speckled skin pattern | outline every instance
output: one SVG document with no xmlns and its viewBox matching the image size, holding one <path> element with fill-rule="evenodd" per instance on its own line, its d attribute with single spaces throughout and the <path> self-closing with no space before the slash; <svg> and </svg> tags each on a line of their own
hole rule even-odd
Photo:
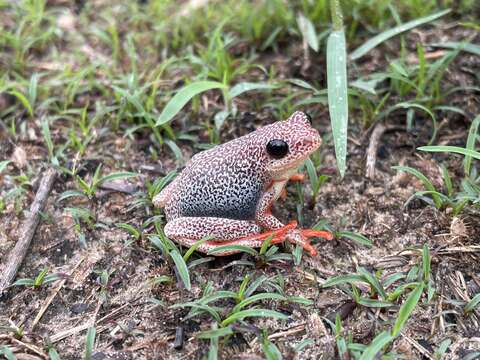
<svg viewBox="0 0 480 360">
<path fill-rule="evenodd" d="M 232 243 L 254 247 L 260 247 L 263 240 L 253 239 L 264 230 L 276 230 L 285 227 L 270 211 L 273 202 L 277 200 L 289 179 L 308 156 L 320 146 L 321 138 L 317 130 L 312 127 L 306 115 L 302 112 L 296 111 L 287 121 L 279 121 L 259 129 L 249 134 L 195 155 L 187 164 L 185 168 L 153 201 L 156 206 L 163 207 L 167 221 L 164 231 L 169 238 L 186 246 L 190 246 L 206 236 L 212 236 L 214 240 L 208 241 L 197 249 L 206 253 L 216 246 Z M 280 159 L 273 158 L 267 151 L 267 144 L 273 139 L 284 140 L 288 145 L 288 153 Z M 302 243 L 301 234 L 290 229 L 285 239 L 297 243 Z"/>
</svg>

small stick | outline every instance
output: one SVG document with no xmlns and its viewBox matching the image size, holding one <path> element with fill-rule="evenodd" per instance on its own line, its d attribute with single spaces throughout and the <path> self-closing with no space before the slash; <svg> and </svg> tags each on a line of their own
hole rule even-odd
<svg viewBox="0 0 480 360">
<path fill-rule="evenodd" d="M 19 239 L 7 258 L 7 262 L 0 276 L 0 295 L 4 292 L 8 286 L 10 286 L 16 275 L 26 255 L 32 239 L 38 225 L 40 218 L 40 213 L 44 207 L 56 177 L 56 172 L 53 168 L 49 168 L 45 173 L 42 179 L 34 200 L 30 208 L 30 211 L 22 225 L 22 230 Z"/>
<path fill-rule="evenodd" d="M 33 322 L 31 327 L 31 331 L 34 331 L 33 330 L 37 324 L 41 319 L 53 300 L 64 285 L 67 279 L 67 278 L 63 279 L 62 279 L 58 285 L 49 296 L 37 314 Z M 81 258 L 80 260 L 73 268 L 70 272 L 69 277 L 73 275 L 75 271 L 81 263 L 86 258 Z"/>
<path fill-rule="evenodd" d="M 367 151 L 366 172 L 366 176 L 373 181 L 375 177 L 375 168 L 377 153 L 378 148 L 381 136 L 382 136 L 386 129 L 385 125 L 381 123 L 377 123 L 372 133 L 370 138 L 370 142 Z"/>
</svg>

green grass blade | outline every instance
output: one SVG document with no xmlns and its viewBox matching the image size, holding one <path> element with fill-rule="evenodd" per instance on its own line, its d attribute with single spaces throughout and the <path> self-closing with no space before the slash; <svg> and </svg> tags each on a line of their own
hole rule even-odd
<svg viewBox="0 0 480 360">
<path fill-rule="evenodd" d="M 351 274 L 347 275 L 342 275 L 333 277 L 328 279 L 325 283 L 320 286 L 323 287 L 328 287 L 346 283 L 351 284 L 354 282 L 362 282 L 367 283 L 366 279 L 362 275 L 356 274 Z"/>
<path fill-rule="evenodd" d="M 3 160 L 5 161 L 0 161 L 0 174 L 4 171 L 7 166 L 11 161 L 9 160 Z"/>
<path fill-rule="evenodd" d="M 277 86 L 271 84 L 265 83 L 242 82 L 242 83 L 237 84 L 230 89 L 229 92 L 229 97 L 232 99 L 244 93 L 249 91 L 260 90 L 271 90 L 276 88 Z"/>
<path fill-rule="evenodd" d="M 387 331 L 383 331 L 375 337 L 368 347 L 365 349 L 360 358 L 360 360 L 373 360 L 377 357 L 376 356 L 384 347 L 386 345 L 393 340 L 394 337 L 389 333 Z"/>
<path fill-rule="evenodd" d="M 222 337 L 233 334 L 233 329 L 229 326 L 221 328 L 203 331 L 197 334 L 195 338 L 202 339 L 210 339 L 215 338 Z"/>
<path fill-rule="evenodd" d="M 418 178 L 423 184 L 426 189 L 430 192 L 434 201 L 436 208 L 440 208 L 442 205 L 442 201 L 437 192 L 433 184 L 424 174 L 417 170 L 413 168 L 405 166 L 393 166 L 392 169 L 399 171 L 403 171 L 411 174 Z"/>
<path fill-rule="evenodd" d="M 351 59 L 355 60 L 363 56 L 368 52 L 383 42 L 397 35 L 429 22 L 433 21 L 449 13 L 452 10 L 448 9 L 434 14 L 411 21 L 385 31 L 375 36 L 356 49 L 351 53 Z"/>
<path fill-rule="evenodd" d="M 347 147 L 348 111 L 347 76 L 346 49 L 345 32 L 341 31 L 334 31 L 329 35 L 327 43 L 327 74 L 328 96 L 328 103 L 336 156 L 338 167 L 341 177 L 345 175 Z"/>
<path fill-rule="evenodd" d="M 363 235 L 354 232 L 346 231 L 341 231 L 338 233 L 339 237 L 345 237 L 354 241 L 362 245 L 370 247 L 374 245 L 373 244 L 372 241 Z"/>
<path fill-rule="evenodd" d="M 472 300 L 469 301 L 465 307 L 464 310 L 465 313 L 468 313 L 474 310 L 480 303 L 480 293 L 479 293 L 475 295 Z"/>
<path fill-rule="evenodd" d="M 54 348 L 50 348 L 48 352 L 48 353 L 50 360 L 61 360 L 61 359 L 58 353 Z"/>
<path fill-rule="evenodd" d="M 32 106 L 26 96 L 20 92 L 16 90 L 13 90 L 9 92 L 9 94 L 17 98 L 28 112 L 31 117 L 33 117 L 33 110 Z"/>
<path fill-rule="evenodd" d="M 188 261 L 188 260 L 195 250 L 201 245 L 207 241 L 211 240 L 214 238 L 210 236 L 206 236 L 193 244 L 187 251 L 183 256 L 183 258 L 186 264 Z"/>
<path fill-rule="evenodd" d="M 457 153 L 465 156 L 469 156 L 478 160 L 480 160 L 480 152 L 479 152 L 469 149 L 453 146 L 421 146 L 423 147 L 418 147 L 417 150 L 429 152 L 438 152 Z"/>
<path fill-rule="evenodd" d="M 87 332 L 85 344 L 85 352 L 84 359 L 87 360 L 91 360 L 92 358 L 95 340 L 96 334 L 96 330 L 94 327 L 90 327 Z"/>
<path fill-rule="evenodd" d="M 472 44 L 473 43 L 459 42 L 446 42 L 444 43 L 438 43 L 430 44 L 432 47 L 448 49 L 457 50 L 457 49 L 463 51 L 468 52 L 472 54 L 480 56 L 480 45 Z"/>
<path fill-rule="evenodd" d="M 176 250 L 172 250 L 170 253 L 171 258 L 174 262 L 180 277 L 186 289 L 190 291 L 191 290 L 191 286 L 190 275 L 186 264 L 183 258 L 180 253 Z"/>
<path fill-rule="evenodd" d="M 14 354 L 10 348 L 6 346 L 2 346 L 4 347 L 0 348 L 0 355 L 4 355 L 7 360 L 16 360 L 16 358 Z"/>
<path fill-rule="evenodd" d="M 221 326 L 226 326 L 236 321 L 241 320 L 248 317 L 267 317 L 282 320 L 287 320 L 289 317 L 284 314 L 273 310 L 265 309 L 250 309 L 248 310 L 240 311 L 233 314 L 228 317 L 222 321 Z"/>
<path fill-rule="evenodd" d="M 261 293 L 249 297 L 245 299 L 240 302 L 232 309 L 232 313 L 239 311 L 246 306 L 258 301 L 267 300 L 286 300 L 286 299 L 283 295 L 275 293 Z"/>
<path fill-rule="evenodd" d="M 475 145 L 478 133 L 478 130 L 480 122 L 480 115 L 478 115 L 473 121 L 470 127 L 468 136 L 467 141 L 466 149 L 468 149 L 472 151 L 475 151 Z M 469 176 L 471 168 L 472 158 L 471 156 L 466 156 L 464 160 L 464 168 L 465 176 Z"/>
<path fill-rule="evenodd" d="M 297 17 L 297 23 L 301 33 L 302 33 L 303 38 L 307 41 L 308 45 L 316 52 L 318 52 L 319 48 L 318 39 L 315 29 L 315 28 L 311 21 L 301 13 L 299 13 Z"/>
<path fill-rule="evenodd" d="M 431 259 L 430 250 L 428 246 L 429 245 L 425 243 L 423 247 L 422 256 L 422 261 L 424 276 L 424 282 L 428 282 L 430 278 L 431 264 Z"/>
<path fill-rule="evenodd" d="M 114 172 L 103 177 L 98 181 L 98 185 L 102 184 L 106 182 L 122 179 L 132 178 L 133 177 L 137 177 L 138 175 L 137 173 L 131 172 Z"/>
<path fill-rule="evenodd" d="M 402 305 L 399 311 L 398 316 L 393 327 L 391 335 L 395 337 L 399 335 L 402 329 L 405 324 L 419 301 L 424 289 L 425 285 L 422 281 L 413 291 L 412 291 L 406 300 Z"/>
<path fill-rule="evenodd" d="M 189 84 L 178 91 L 175 95 L 167 104 L 160 115 L 156 123 L 157 127 L 158 126 L 168 123 L 190 100 L 195 96 L 199 94 L 208 90 L 215 89 L 223 89 L 227 87 L 223 84 L 218 82 L 210 81 L 200 81 Z"/>
</svg>

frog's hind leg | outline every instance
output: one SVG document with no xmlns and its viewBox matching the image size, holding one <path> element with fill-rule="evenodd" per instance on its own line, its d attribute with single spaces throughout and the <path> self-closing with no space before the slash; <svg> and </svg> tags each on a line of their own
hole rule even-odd
<svg viewBox="0 0 480 360">
<path fill-rule="evenodd" d="M 214 248 L 239 239 L 258 234 L 261 232 L 261 228 L 252 221 L 242 220 L 236 220 L 224 218 L 212 217 L 181 217 L 172 220 L 167 223 L 164 229 L 165 235 L 169 238 L 187 247 L 191 246 L 198 241 L 206 237 L 214 238 L 202 244 L 196 250 L 206 253 Z"/>
<path fill-rule="evenodd" d="M 206 253 L 220 246 L 231 245 L 240 245 L 250 247 L 261 247 L 265 240 L 271 238 L 271 244 L 276 244 L 285 241 L 287 233 L 296 227 L 296 222 L 291 223 L 277 230 L 262 232 L 260 227 L 252 221 L 240 220 L 235 220 L 223 218 L 209 217 L 181 217 L 168 222 L 164 229 L 165 235 L 169 238 L 187 247 L 191 246 L 203 238 L 210 236 L 214 238 L 203 243 L 196 250 Z M 216 256 L 226 256 L 239 251 L 229 251 L 227 252 L 215 253 Z"/>
</svg>

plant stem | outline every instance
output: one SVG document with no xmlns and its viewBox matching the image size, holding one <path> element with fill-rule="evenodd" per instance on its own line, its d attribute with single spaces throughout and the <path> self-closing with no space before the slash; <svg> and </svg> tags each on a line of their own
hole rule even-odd
<svg viewBox="0 0 480 360">
<path fill-rule="evenodd" d="M 332 20 L 333 30 L 336 31 L 341 31 L 343 27 L 343 16 L 340 4 L 340 0 L 330 0 L 330 7 Z"/>
</svg>

